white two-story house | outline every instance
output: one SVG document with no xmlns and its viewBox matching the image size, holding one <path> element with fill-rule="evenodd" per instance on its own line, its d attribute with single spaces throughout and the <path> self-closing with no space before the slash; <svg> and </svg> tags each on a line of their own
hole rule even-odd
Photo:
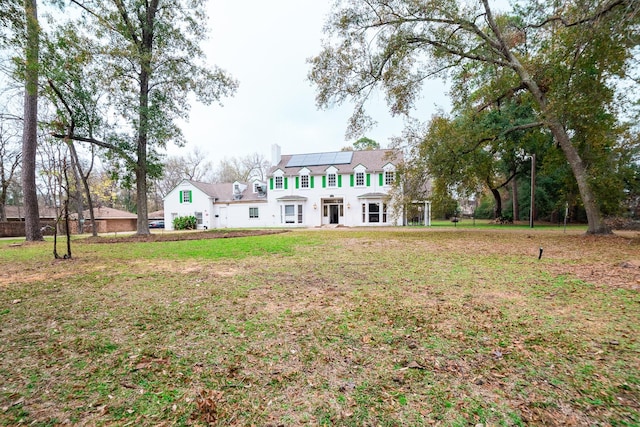
<svg viewBox="0 0 640 427">
<path fill-rule="evenodd" d="M 272 151 L 272 166 L 267 176 L 267 182 L 256 181 L 248 183 L 241 182 L 212 184 L 183 179 L 164 199 L 165 228 L 169 230 L 173 229 L 173 220 L 180 216 L 196 216 L 198 228 L 310 227 L 331 226 L 386 226 L 403 224 L 403 211 L 395 207 L 388 194 L 396 181 L 396 166 L 401 159 L 396 151 L 388 150 L 347 151 L 288 155 L 280 155 L 280 146 L 274 145 Z"/>
<path fill-rule="evenodd" d="M 398 152 L 391 150 L 346 151 L 289 155 L 280 155 L 280 148 L 274 145 L 272 154 L 273 158 L 273 165 L 268 175 L 269 184 L 267 197 L 274 221 L 273 225 L 299 227 L 314 227 L 327 225 L 344 226 L 377 226 L 402 225 L 402 211 L 394 206 L 389 197 L 389 193 L 396 180 L 396 165 L 402 160 Z"/>
</svg>

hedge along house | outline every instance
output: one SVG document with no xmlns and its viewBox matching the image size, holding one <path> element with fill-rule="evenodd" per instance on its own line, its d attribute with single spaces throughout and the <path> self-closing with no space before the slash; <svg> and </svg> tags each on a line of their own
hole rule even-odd
<svg viewBox="0 0 640 427">
<path fill-rule="evenodd" d="M 371 226 L 402 225 L 403 210 L 395 208 L 389 199 L 389 193 L 396 180 L 396 166 L 402 159 L 399 152 L 392 150 L 379 150 L 347 151 L 289 155 L 280 156 L 280 146 L 274 145 L 272 153 L 273 165 L 268 175 L 269 184 L 268 199 L 274 226 L 305 227 L 330 226 Z"/>
<path fill-rule="evenodd" d="M 170 230 L 174 229 L 173 220 L 178 217 L 195 216 L 199 229 L 216 228 L 229 228 L 262 227 L 271 225 L 267 207 L 268 206 L 266 184 L 258 181 L 247 183 L 238 182 L 213 184 L 194 181 L 185 179 L 166 195 L 164 199 L 164 209 L 165 229 Z"/>
</svg>

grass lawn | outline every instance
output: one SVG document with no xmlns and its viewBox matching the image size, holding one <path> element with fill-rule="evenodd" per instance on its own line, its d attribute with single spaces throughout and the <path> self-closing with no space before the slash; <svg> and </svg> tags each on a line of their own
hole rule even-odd
<svg viewBox="0 0 640 427">
<path fill-rule="evenodd" d="M 584 229 L 553 227 L 473 227 L 465 223 L 427 228 L 304 230 L 263 236 L 195 240 L 103 243 L 74 240 L 71 260 L 53 260 L 51 242 L 28 244 L 15 240 L 0 240 L 0 425 L 165 425 L 264 426 L 335 425 L 346 426 L 589 425 L 640 426 L 640 233 L 596 238 L 583 235 Z"/>
</svg>

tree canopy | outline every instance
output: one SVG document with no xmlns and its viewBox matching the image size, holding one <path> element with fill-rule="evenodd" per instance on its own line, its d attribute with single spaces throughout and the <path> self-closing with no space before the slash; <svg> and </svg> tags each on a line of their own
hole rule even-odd
<svg viewBox="0 0 640 427">
<path fill-rule="evenodd" d="M 70 0 L 81 10 L 81 21 L 70 23 L 69 29 L 61 34 L 57 49 L 85 62 L 81 67 L 59 67 L 52 70 L 62 84 L 56 86 L 56 95 L 65 112 L 58 116 L 63 128 L 72 132 L 58 132 L 56 136 L 95 144 L 105 148 L 113 155 L 124 160 L 126 166 L 135 176 L 138 221 L 138 234 L 148 234 L 147 207 L 147 180 L 159 175 L 161 166 L 158 150 L 172 142 L 180 145 L 184 143 L 181 131 L 175 121 L 189 116 L 189 94 L 195 94 L 198 101 L 206 103 L 220 102 L 223 97 L 233 95 L 238 83 L 221 69 L 207 65 L 199 44 L 206 36 L 205 0 L 92 0 L 84 1 Z M 81 106 L 87 102 L 104 102 L 102 118 L 86 116 Z M 96 98 L 95 84 L 105 88 L 102 99 Z M 94 134 L 96 124 L 103 126 L 102 138 Z"/>
<path fill-rule="evenodd" d="M 370 122 L 365 112 L 366 100 L 376 88 L 383 90 L 392 113 L 409 115 L 421 91 L 422 82 L 426 79 L 454 74 L 463 77 L 453 89 L 455 98 L 479 111 L 521 93 L 534 109 L 535 122 L 549 131 L 571 168 L 587 215 L 589 233 L 608 233 L 592 182 L 598 178 L 589 167 L 590 155 L 601 156 L 617 139 L 611 132 L 618 116 L 615 100 L 616 83 L 626 76 L 639 36 L 637 30 L 640 5 L 630 0 L 565 1 L 560 9 L 555 1 L 521 2 L 510 13 L 495 11 L 487 0 L 469 3 L 452 0 L 338 0 L 326 26 L 328 38 L 319 54 L 311 60 L 312 67 L 309 77 L 317 85 L 317 102 L 320 107 L 328 107 L 334 103 L 355 102 L 355 109 L 349 125 L 352 132 L 361 132 Z"/>
</svg>

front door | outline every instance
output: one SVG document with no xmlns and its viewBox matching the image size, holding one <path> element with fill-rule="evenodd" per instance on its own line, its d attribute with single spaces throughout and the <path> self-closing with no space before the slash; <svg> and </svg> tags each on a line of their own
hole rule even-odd
<svg viewBox="0 0 640 427">
<path fill-rule="evenodd" d="M 227 208 L 225 207 L 221 207 L 219 208 L 218 227 L 221 228 L 225 228 L 228 226 L 227 217 Z"/>
<path fill-rule="evenodd" d="M 330 214 L 330 224 L 339 224 L 339 205 L 335 204 L 329 205 Z"/>
</svg>

